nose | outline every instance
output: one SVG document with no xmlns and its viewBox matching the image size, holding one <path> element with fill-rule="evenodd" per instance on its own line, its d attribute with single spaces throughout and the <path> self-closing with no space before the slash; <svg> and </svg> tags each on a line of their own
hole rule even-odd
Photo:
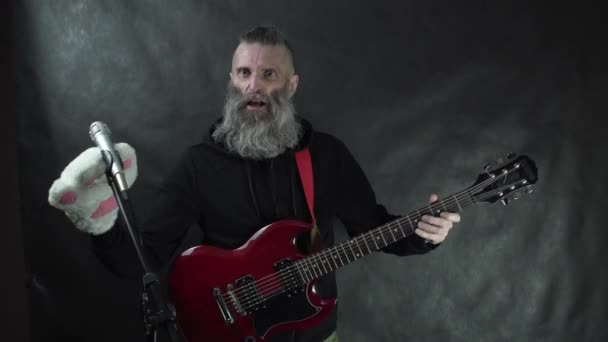
<svg viewBox="0 0 608 342">
<path fill-rule="evenodd" d="M 262 84 L 261 80 L 258 79 L 258 77 L 252 76 L 249 80 L 249 81 L 246 88 L 246 92 L 249 93 L 253 93 L 258 94 L 262 93 Z"/>
</svg>

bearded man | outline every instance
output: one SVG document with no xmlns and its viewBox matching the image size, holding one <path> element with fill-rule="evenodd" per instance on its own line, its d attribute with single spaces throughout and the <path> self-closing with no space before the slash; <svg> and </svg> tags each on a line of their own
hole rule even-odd
<svg viewBox="0 0 608 342">
<path fill-rule="evenodd" d="M 167 264 L 175 255 L 189 227 L 197 224 L 202 232 L 202 244 L 231 249 L 239 248 L 262 227 L 282 219 L 294 219 L 310 222 L 311 216 L 294 156 L 297 151 L 308 148 L 312 159 L 315 195 L 314 211 L 322 248 L 334 245 L 333 219 L 339 218 L 350 236 L 359 235 L 394 218 L 383 206 L 377 203 L 375 195 L 362 169 L 344 144 L 333 135 L 313 131 L 311 124 L 296 113 L 292 99 L 300 81 L 295 69 L 293 52 L 283 35 L 273 27 L 257 27 L 242 35 L 233 56 L 229 83 L 222 117 L 210 128 L 208 137 L 199 144 L 188 148 L 161 187 L 158 197 L 141 229 L 141 236 L 144 246 L 159 266 Z M 96 158 L 96 167 L 82 166 L 81 156 L 73 162 L 51 188 L 49 199 L 51 204 L 65 211 L 79 229 L 91 233 L 95 252 L 109 269 L 121 276 L 137 277 L 141 271 L 126 231 L 116 219 L 115 207 L 101 202 L 108 194 L 98 196 L 97 203 L 84 193 L 91 191 L 91 179 L 103 174 L 100 158 Z M 401 256 L 426 253 L 437 247 L 446 237 L 454 222 L 460 221 L 459 214 L 446 212 L 438 216 L 423 216 L 414 234 L 386 247 L 381 251 Z M 336 341 L 336 309 L 328 318 L 308 330 L 287 332 L 273 337 L 270 341 L 288 341 L 309 342 Z M 318 291 L 321 297 L 337 298 L 337 288 L 334 272 L 319 278 Z M 127 146 L 116 146 L 123 157 L 129 161 L 130 170 L 136 169 L 135 152 Z M 85 196 L 90 206 L 79 205 L 76 199 Z M 131 185 L 137 176 L 132 174 L 128 180 Z M 431 195 L 430 202 L 437 201 L 437 195 Z M 93 149 L 85 153 L 100 153 Z"/>
</svg>

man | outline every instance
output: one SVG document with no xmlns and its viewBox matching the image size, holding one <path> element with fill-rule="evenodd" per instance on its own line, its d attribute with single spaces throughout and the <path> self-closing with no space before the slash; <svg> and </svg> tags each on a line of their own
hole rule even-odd
<svg viewBox="0 0 608 342">
<path fill-rule="evenodd" d="M 270 27 L 257 27 L 243 35 L 234 53 L 223 115 L 210 129 L 208 138 L 200 144 L 188 148 L 161 187 L 159 195 L 142 227 L 142 241 L 158 265 L 164 265 L 171 260 L 190 226 L 198 223 L 203 233 L 202 243 L 232 249 L 239 247 L 263 226 L 281 219 L 292 218 L 307 221 L 311 220 L 293 154 L 308 146 L 312 157 L 315 193 L 314 206 L 322 247 L 334 245 L 332 221 L 336 217 L 342 221 L 352 237 L 395 218 L 377 203 L 373 190 L 360 167 L 343 143 L 331 135 L 314 131 L 309 123 L 297 115 L 291 100 L 297 89 L 299 78 L 295 71 L 293 52 L 279 31 Z M 92 181 L 85 180 L 104 174 L 99 157 L 87 165 L 83 160 L 100 153 L 91 148 L 71 163 L 51 189 L 49 196 L 51 204 L 64 210 L 80 229 L 91 233 L 96 254 L 111 270 L 120 275 L 133 277 L 141 273 L 125 228 L 114 224 L 116 212 L 107 192 L 98 196 L 95 202 L 89 194 Z M 445 239 L 454 223 L 460 221 L 459 214 L 444 212 L 437 217 L 423 216 L 414 234 L 382 250 L 397 255 L 421 254 L 432 250 Z M 336 310 L 325 322 L 309 330 L 278 335 L 273 341 L 336 341 Z M 331 273 L 319 280 L 319 293 L 325 297 L 337 297 L 335 275 Z M 135 152 L 127 146 L 119 145 L 119 152 L 136 170 Z M 92 204 L 84 211 L 76 199 L 83 196 Z M 128 181 L 132 185 L 136 175 L 130 174 Z M 437 195 L 431 195 L 430 202 L 437 201 Z M 99 190 L 107 188 L 101 181 Z M 73 196 L 66 196 L 70 188 Z"/>
</svg>

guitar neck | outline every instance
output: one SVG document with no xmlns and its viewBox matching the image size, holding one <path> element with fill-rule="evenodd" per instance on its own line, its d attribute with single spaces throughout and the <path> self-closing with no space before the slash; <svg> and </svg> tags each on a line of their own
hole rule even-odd
<svg viewBox="0 0 608 342">
<path fill-rule="evenodd" d="M 476 203 L 475 199 L 470 190 L 466 189 L 407 214 L 351 239 L 320 251 L 297 262 L 297 267 L 306 282 L 336 270 L 365 256 L 376 252 L 389 245 L 404 239 L 414 233 L 418 222 L 423 215 L 437 215 L 442 212 L 460 212 L 466 207 Z"/>
</svg>

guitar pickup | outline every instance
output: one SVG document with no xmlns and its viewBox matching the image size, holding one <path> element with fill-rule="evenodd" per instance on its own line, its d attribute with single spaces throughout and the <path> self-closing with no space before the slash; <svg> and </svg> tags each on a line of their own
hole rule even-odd
<svg viewBox="0 0 608 342">
<path fill-rule="evenodd" d="M 294 263 L 291 259 L 287 258 L 279 261 L 274 264 L 275 269 L 277 274 L 280 275 L 280 278 L 284 291 L 288 293 L 288 295 L 294 295 L 305 290 L 306 288 L 306 284 L 301 274 L 294 265 Z"/>
<path fill-rule="evenodd" d="M 232 301 L 233 304 L 237 312 L 242 315 L 243 315 L 247 314 L 241 305 L 234 291 L 234 289 L 232 285 L 231 284 L 227 286 L 227 293 Z"/>
<path fill-rule="evenodd" d="M 235 283 L 236 285 L 236 290 L 234 295 L 238 303 L 238 293 L 244 293 L 246 298 L 242 298 L 245 305 L 241 306 L 242 314 L 244 315 L 248 314 L 252 311 L 256 311 L 266 308 L 266 302 L 263 297 L 259 290 L 255 284 L 255 279 L 250 275 L 248 275 L 238 279 Z"/>
</svg>

